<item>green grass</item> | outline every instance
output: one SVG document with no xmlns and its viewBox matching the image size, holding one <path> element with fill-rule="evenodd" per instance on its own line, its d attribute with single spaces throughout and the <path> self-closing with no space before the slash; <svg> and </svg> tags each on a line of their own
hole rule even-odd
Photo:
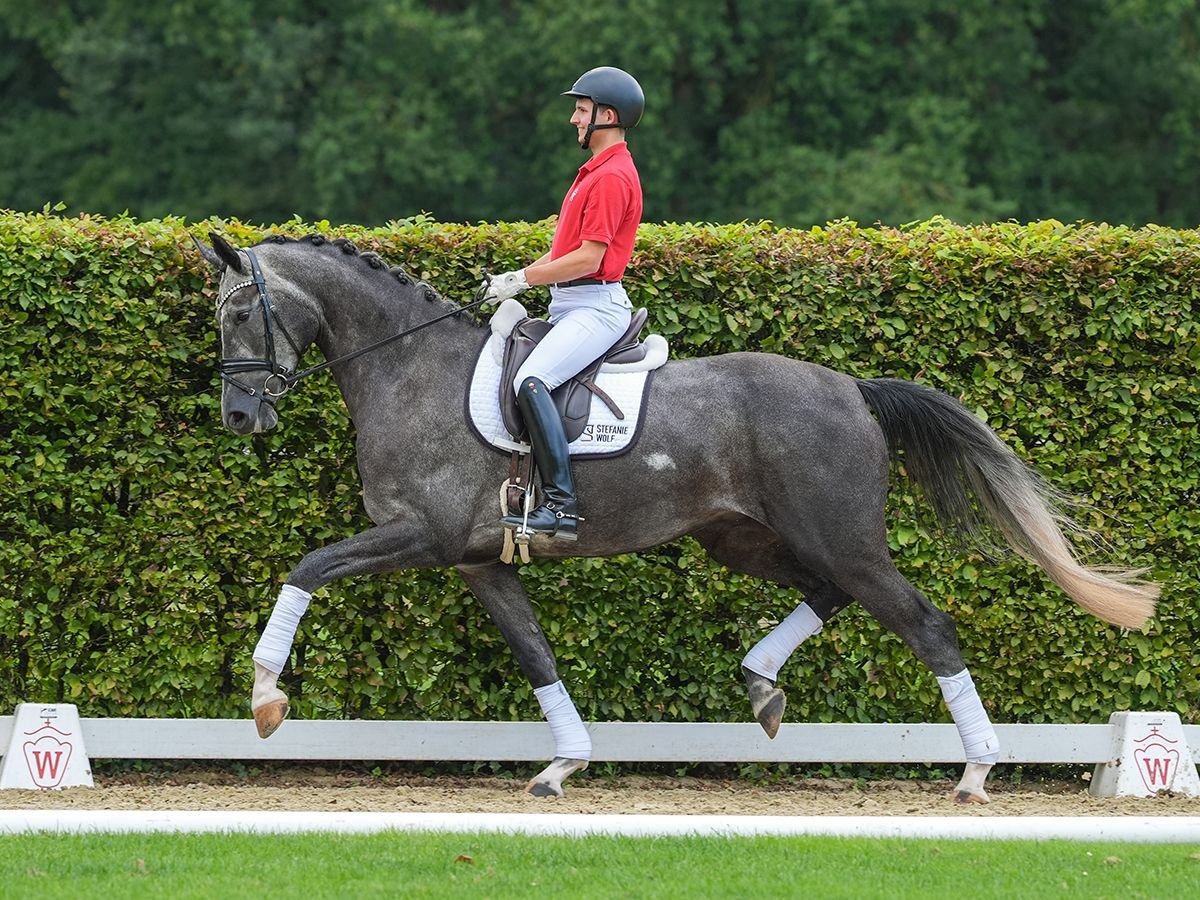
<svg viewBox="0 0 1200 900">
<path fill-rule="evenodd" d="M 484 897 L 678 897 L 951 898 L 1078 897 L 1090 900 L 1200 896 L 1200 847 L 1192 845 L 1088 844 L 1067 841 L 993 842 L 940 840 L 805 838 L 545 838 L 493 835 L 391 833 L 363 836 L 319 835 L 269 836 L 223 835 L 15 835 L 0 837 L 0 895 L 9 898 L 248 898 Z"/>
</svg>

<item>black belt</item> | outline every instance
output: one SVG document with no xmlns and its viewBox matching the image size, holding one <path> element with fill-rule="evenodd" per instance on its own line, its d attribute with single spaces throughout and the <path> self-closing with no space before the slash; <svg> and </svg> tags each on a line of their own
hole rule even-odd
<svg viewBox="0 0 1200 900">
<path fill-rule="evenodd" d="M 553 283 L 552 286 L 559 288 L 566 288 L 578 286 L 614 284 L 619 284 L 619 281 L 610 281 L 594 278 L 581 278 L 563 282 Z"/>
</svg>

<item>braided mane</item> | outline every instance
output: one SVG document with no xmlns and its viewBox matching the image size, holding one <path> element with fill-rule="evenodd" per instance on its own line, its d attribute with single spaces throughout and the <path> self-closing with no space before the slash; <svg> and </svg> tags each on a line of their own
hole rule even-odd
<svg viewBox="0 0 1200 900">
<path fill-rule="evenodd" d="M 261 244 L 286 244 L 290 243 L 305 244 L 315 247 L 330 245 L 341 251 L 344 255 L 358 259 L 405 286 L 411 285 L 422 291 L 425 299 L 430 302 L 438 301 L 449 302 L 431 285 L 425 281 L 414 277 L 401 266 L 391 266 L 375 251 L 362 251 L 349 239 L 340 237 L 331 239 L 319 233 L 315 233 L 299 238 L 282 235 L 272 235 L 264 239 Z"/>
</svg>

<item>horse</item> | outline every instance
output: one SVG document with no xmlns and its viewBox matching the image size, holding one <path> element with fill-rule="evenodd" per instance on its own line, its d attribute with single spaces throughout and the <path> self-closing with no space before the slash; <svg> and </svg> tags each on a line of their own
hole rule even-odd
<svg viewBox="0 0 1200 900">
<path fill-rule="evenodd" d="M 1000 752 L 997 737 L 959 650 L 955 622 L 896 570 L 886 541 L 885 502 L 896 455 L 943 523 L 960 529 L 977 544 L 998 533 L 1012 550 L 1039 568 L 1085 611 L 1123 628 L 1141 628 L 1153 614 L 1160 588 L 1137 570 L 1084 566 L 1063 534 L 1074 527 L 1060 494 L 957 400 L 928 386 L 893 378 L 861 379 L 781 355 L 747 352 L 669 361 L 654 374 L 637 443 L 623 456 L 573 465 L 586 519 L 575 544 L 536 536 L 528 547 L 534 558 L 601 557 L 640 551 L 690 535 L 721 565 L 798 591 L 798 607 L 747 653 L 742 665 L 752 716 L 774 738 L 787 703 L 777 675 L 784 661 L 838 612 L 855 602 L 902 639 L 934 674 L 963 743 L 966 765 L 951 798 L 959 802 L 989 802 L 985 781 Z M 562 797 L 564 779 L 587 766 L 592 746 L 516 568 L 499 560 L 504 537 L 497 515 L 496 492 L 507 476 L 508 460 L 476 438 L 468 423 L 463 401 L 485 332 L 481 324 L 425 283 L 343 238 L 274 236 L 242 250 L 210 231 L 211 246 L 192 238 L 219 278 L 217 316 L 220 333 L 223 425 L 240 436 L 275 428 L 283 395 L 309 373 L 331 369 L 356 430 L 357 465 L 371 528 L 306 554 L 287 576 L 256 649 L 251 708 L 260 736 L 269 738 L 288 714 L 288 699 L 276 684 L 312 592 L 336 579 L 420 567 L 454 567 L 502 633 L 537 697 L 554 738 L 555 756 L 525 787 L 534 796 Z M 301 372 L 301 357 L 315 343 L 326 362 Z"/>
</svg>

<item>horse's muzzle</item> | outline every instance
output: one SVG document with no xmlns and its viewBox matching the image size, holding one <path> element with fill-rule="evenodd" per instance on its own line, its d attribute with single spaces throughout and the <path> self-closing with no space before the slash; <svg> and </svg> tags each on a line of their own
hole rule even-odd
<svg viewBox="0 0 1200 900">
<path fill-rule="evenodd" d="M 275 427 L 278 423 L 278 414 L 271 404 L 252 399 L 250 403 L 237 405 L 226 409 L 223 414 L 223 419 L 225 426 L 237 435 L 247 435 L 267 431 Z"/>
</svg>

